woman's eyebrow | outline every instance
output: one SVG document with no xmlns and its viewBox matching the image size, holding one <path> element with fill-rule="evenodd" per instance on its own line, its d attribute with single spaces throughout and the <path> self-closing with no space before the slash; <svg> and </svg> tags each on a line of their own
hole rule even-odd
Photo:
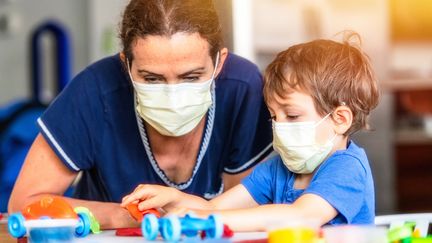
<svg viewBox="0 0 432 243">
<path fill-rule="evenodd" d="M 163 76 L 162 74 L 158 74 L 144 69 L 138 69 L 137 72 L 142 75 L 144 74 L 148 74 L 150 75 L 163 77 Z"/>
<path fill-rule="evenodd" d="M 145 74 L 147 74 L 155 76 L 163 77 L 165 75 L 149 71 L 145 69 L 138 69 L 137 72 L 142 75 Z M 195 72 L 199 72 L 205 70 L 205 67 L 199 67 L 191 70 L 178 75 L 179 76 L 186 76 Z"/>
<path fill-rule="evenodd" d="M 193 73 L 197 72 L 201 72 L 201 71 L 205 70 L 205 67 L 200 67 L 193 69 L 184 73 L 178 75 L 179 77 L 186 76 Z"/>
</svg>

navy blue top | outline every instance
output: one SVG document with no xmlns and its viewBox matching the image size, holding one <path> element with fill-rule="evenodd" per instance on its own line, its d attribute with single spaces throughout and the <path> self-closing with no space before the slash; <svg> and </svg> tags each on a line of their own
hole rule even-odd
<svg viewBox="0 0 432 243">
<path fill-rule="evenodd" d="M 233 54 L 229 54 L 222 70 L 215 82 L 215 87 L 212 91 L 213 104 L 207 113 L 205 127 L 196 163 L 191 178 L 187 181 L 177 184 L 169 180 L 154 159 L 142 119 L 136 114 L 133 87 L 118 55 L 105 58 L 88 67 L 75 77 L 38 120 L 38 124 L 41 133 L 64 164 L 73 171 L 83 171 L 83 176 L 77 187 L 76 197 L 83 199 L 120 202 L 121 198 L 132 191 L 140 183 L 152 183 L 172 186 L 189 193 L 211 198 L 223 191 L 222 173 L 239 173 L 253 166 L 265 157 L 271 152 L 271 125 L 268 112 L 263 101 L 262 90 L 262 78 L 256 66 L 250 62 Z"/>
<path fill-rule="evenodd" d="M 338 150 L 322 163 L 315 173 L 309 185 L 305 190 L 301 189 L 294 189 L 294 183 L 296 174 L 288 170 L 283 163 L 280 156 L 276 156 L 257 166 L 250 175 L 241 182 L 259 205 L 272 203 L 279 204 L 291 204 L 302 195 L 308 193 L 317 195 L 324 199 L 334 207 L 338 211 L 338 215 L 327 224 L 374 224 L 375 212 L 374 185 L 370 167 L 365 151 L 350 140 L 349 147 L 345 150 Z"/>
</svg>

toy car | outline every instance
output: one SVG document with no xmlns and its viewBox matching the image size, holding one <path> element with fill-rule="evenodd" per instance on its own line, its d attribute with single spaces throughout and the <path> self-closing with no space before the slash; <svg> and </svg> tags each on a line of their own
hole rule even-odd
<svg viewBox="0 0 432 243">
<path fill-rule="evenodd" d="M 29 233 L 29 237 L 44 238 L 59 238 L 63 239 L 69 236 L 70 231 L 72 230 L 71 234 L 73 234 L 78 237 L 84 237 L 88 235 L 90 231 L 90 220 L 89 215 L 82 213 L 75 213 L 74 209 L 61 197 L 50 196 L 46 196 L 35 202 L 28 205 L 19 213 L 11 214 L 8 219 L 8 230 L 11 235 L 16 238 L 20 238 Z"/>
<path fill-rule="evenodd" d="M 148 240 L 155 240 L 159 232 L 163 238 L 168 241 L 179 241 L 182 234 L 186 235 L 187 237 L 191 237 L 196 236 L 199 232 L 204 231 L 206 232 L 206 236 L 210 238 L 221 238 L 223 234 L 224 230 L 224 226 L 219 216 L 212 214 L 206 219 L 199 218 L 192 215 L 193 214 L 188 214 L 184 217 L 180 218 L 174 215 L 158 219 L 155 215 L 151 214 L 147 214 L 144 218 L 141 226 L 143 236 Z"/>
</svg>

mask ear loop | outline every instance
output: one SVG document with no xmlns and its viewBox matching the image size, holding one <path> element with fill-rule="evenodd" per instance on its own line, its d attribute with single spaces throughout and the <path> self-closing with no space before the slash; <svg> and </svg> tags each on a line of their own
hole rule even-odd
<svg viewBox="0 0 432 243">
<path fill-rule="evenodd" d="M 134 82 L 132 77 L 130 67 L 129 60 L 130 59 L 126 58 L 127 69 L 128 71 L 129 77 L 133 84 L 133 82 Z"/>
<path fill-rule="evenodd" d="M 215 87 L 215 80 L 214 80 L 217 68 L 218 68 L 219 62 L 219 50 L 217 53 L 215 65 L 214 70 L 211 77 L 212 83 L 212 89 L 216 88 Z"/>
<path fill-rule="evenodd" d="M 320 124 L 331 115 L 334 111 L 332 111 L 325 116 L 319 121 L 315 124 L 315 128 L 316 127 Z M 341 103 L 340 101 L 340 106 L 345 106 L 346 104 L 346 103 L 342 101 Z"/>
<path fill-rule="evenodd" d="M 317 126 L 323 121 L 330 116 L 330 114 L 334 113 L 333 112 L 333 111 L 329 113 L 324 117 L 323 118 L 323 119 L 317 123 L 316 122 L 316 126 Z M 327 143 L 333 143 L 336 138 L 338 135 L 336 132 L 333 137 L 329 140 L 328 139 Z M 343 100 L 341 103 L 340 101 L 340 106 L 346 106 L 346 104 Z"/>
</svg>

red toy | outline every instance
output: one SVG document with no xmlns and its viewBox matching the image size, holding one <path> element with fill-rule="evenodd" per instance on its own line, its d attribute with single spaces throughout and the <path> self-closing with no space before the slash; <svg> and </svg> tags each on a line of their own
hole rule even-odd
<svg viewBox="0 0 432 243">
<path fill-rule="evenodd" d="M 127 204 L 126 208 L 130 214 L 137 222 L 141 223 L 143 218 L 146 214 L 152 214 L 156 215 L 156 217 L 160 218 L 160 214 L 158 210 L 154 209 L 154 208 L 141 211 L 138 208 L 138 204 Z M 116 230 L 116 236 L 142 236 L 142 233 L 141 228 L 122 228 Z"/>
<path fill-rule="evenodd" d="M 54 197 L 48 196 L 50 197 L 44 197 L 37 201 L 27 206 L 22 210 L 22 214 L 26 220 L 39 219 L 42 217 L 49 217 L 53 219 L 64 219 L 69 218 L 74 219 L 78 219 L 78 215 L 74 211 L 72 207 L 62 198 L 58 197 Z"/>
<path fill-rule="evenodd" d="M 144 216 L 145 215 L 150 213 L 156 215 L 159 219 L 160 215 L 160 214 L 158 210 L 154 209 L 154 208 L 141 211 L 138 208 L 138 204 L 130 204 L 126 206 L 126 208 L 129 212 L 132 217 L 137 221 L 141 223 Z"/>
<path fill-rule="evenodd" d="M 122 229 L 117 229 L 115 235 L 118 236 L 142 236 L 142 233 L 141 228 L 120 228 Z"/>
</svg>

